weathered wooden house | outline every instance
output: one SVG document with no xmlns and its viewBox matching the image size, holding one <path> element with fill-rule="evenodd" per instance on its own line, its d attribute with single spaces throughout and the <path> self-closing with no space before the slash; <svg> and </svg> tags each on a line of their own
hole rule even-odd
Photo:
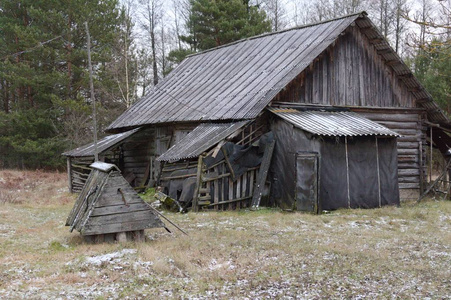
<svg viewBox="0 0 451 300">
<path fill-rule="evenodd" d="M 451 141 L 447 133 L 451 128 L 450 121 L 379 32 L 365 12 L 328 21 L 258 36 L 242 40 L 188 57 L 150 92 L 126 111 L 107 128 L 110 133 L 121 133 L 139 128 L 139 132 L 147 134 L 149 138 L 136 140 L 149 145 L 141 152 L 149 167 L 140 166 L 144 171 L 141 184 L 157 183 L 166 187 L 172 196 L 193 204 L 195 210 L 201 207 L 234 208 L 259 204 L 261 195 L 270 190 L 266 204 L 312 211 L 342 207 L 372 207 L 399 201 L 398 192 L 424 190 L 426 182 L 426 161 L 425 148 L 429 142 L 445 152 Z M 342 188 L 334 194 L 333 182 L 337 177 Z M 77 151 L 72 151 L 68 157 L 72 159 L 78 157 Z M 134 161 L 141 157 L 130 154 L 127 160 Z M 318 123 L 327 127 L 325 131 L 317 131 Z"/>
</svg>

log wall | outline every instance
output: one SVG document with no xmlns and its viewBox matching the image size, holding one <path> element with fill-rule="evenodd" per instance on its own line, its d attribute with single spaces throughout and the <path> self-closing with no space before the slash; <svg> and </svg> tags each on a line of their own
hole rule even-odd
<svg viewBox="0 0 451 300">
<path fill-rule="evenodd" d="M 155 157 L 155 128 L 149 128 L 140 131 L 129 137 L 109 150 L 99 153 L 99 160 L 114 164 L 120 168 L 124 176 L 130 179 L 131 186 L 138 186 L 142 185 L 144 180 L 147 181 L 154 172 L 153 162 Z M 93 156 L 85 157 L 71 157 L 67 159 L 70 166 L 68 169 L 70 181 L 69 185 L 71 192 L 79 193 L 82 189 L 91 171 L 90 165 L 95 161 Z"/>
<path fill-rule="evenodd" d="M 94 162 L 94 156 L 89 156 L 87 157 L 68 157 L 68 163 L 71 166 L 68 166 L 69 182 L 69 188 L 71 192 L 76 193 L 80 193 L 83 188 L 86 181 L 91 171 L 90 165 Z M 104 152 L 99 155 L 99 160 L 107 162 L 114 164 L 119 165 L 119 159 L 120 153 L 119 149 L 111 149 L 111 150 Z"/>
<path fill-rule="evenodd" d="M 353 108 L 352 110 L 364 116 L 369 119 L 387 127 L 402 135 L 397 141 L 398 159 L 398 171 L 399 185 L 401 189 L 418 189 L 422 190 L 425 188 L 424 183 L 426 179 L 426 128 L 423 123 L 425 119 L 424 111 L 420 109 L 382 109 L 360 108 Z"/>
</svg>

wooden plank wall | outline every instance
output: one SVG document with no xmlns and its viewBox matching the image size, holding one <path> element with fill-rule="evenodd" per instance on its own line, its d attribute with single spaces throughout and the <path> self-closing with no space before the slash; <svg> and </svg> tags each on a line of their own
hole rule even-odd
<svg viewBox="0 0 451 300">
<path fill-rule="evenodd" d="M 140 131 L 125 140 L 122 145 L 123 151 L 123 159 L 124 161 L 122 173 L 126 176 L 127 173 L 131 172 L 137 177 L 133 183 L 132 186 L 140 186 L 144 184 L 144 180 L 149 178 L 153 172 L 152 168 L 156 150 L 155 143 L 155 128 L 148 128 Z"/>
<path fill-rule="evenodd" d="M 119 167 L 124 175 L 131 171 L 137 178 L 132 183 L 133 186 L 141 185 L 147 173 L 154 173 L 153 162 L 156 156 L 155 137 L 155 128 L 148 128 L 137 133 L 131 136 L 115 147 L 99 154 L 99 160 L 114 164 Z M 71 162 L 70 175 L 72 183 L 72 187 L 71 191 L 78 194 L 82 189 L 91 170 L 88 166 L 94 162 L 94 156 L 87 157 L 71 157 Z M 120 161 L 121 150 L 123 157 L 123 162 Z"/>
<path fill-rule="evenodd" d="M 70 170 L 71 184 L 71 192 L 76 193 L 80 193 L 92 169 L 88 166 L 94 162 L 94 156 L 90 156 L 88 157 L 72 157 L 70 160 L 71 166 Z M 99 155 L 99 160 L 104 161 L 118 165 L 119 159 L 119 149 L 113 149 Z"/>
<path fill-rule="evenodd" d="M 398 152 L 398 171 L 399 185 L 401 189 L 424 189 L 424 184 L 426 177 L 426 128 L 423 123 L 424 111 L 419 109 L 387 109 L 353 108 L 352 110 L 364 116 L 369 119 L 385 126 L 393 130 L 402 135 L 398 140 L 397 144 Z"/>
<path fill-rule="evenodd" d="M 387 66 L 382 58 L 364 35 L 354 26 L 349 28 L 337 41 L 322 54 L 302 73 L 294 80 L 276 97 L 273 101 L 343 106 L 409 107 L 416 107 L 413 95 L 396 75 L 391 67 Z"/>
<path fill-rule="evenodd" d="M 255 186 L 255 180 L 258 175 L 259 166 L 248 170 L 234 181 L 230 172 L 226 165 L 226 161 L 221 161 L 221 162 L 204 171 L 201 178 L 198 201 L 199 206 L 216 210 L 231 210 L 251 207 L 251 201 Z"/>
</svg>

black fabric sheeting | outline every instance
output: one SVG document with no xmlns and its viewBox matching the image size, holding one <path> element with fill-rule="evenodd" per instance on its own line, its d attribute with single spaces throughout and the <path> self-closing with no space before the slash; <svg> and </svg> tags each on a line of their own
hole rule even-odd
<svg viewBox="0 0 451 300">
<path fill-rule="evenodd" d="M 174 179 L 170 180 L 167 189 L 168 187 L 168 196 L 172 198 L 173 199 L 178 200 L 179 197 L 183 189 L 183 186 L 186 179 L 180 178 L 182 179 Z M 191 174 L 195 177 L 197 170 L 197 168 L 189 168 L 191 169 L 178 170 L 171 173 L 168 177 L 172 177 Z"/>
<path fill-rule="evenodd" d="M 312 136 L 286 122 L 276 118 L 270 125 L 277 141 L 270 171 L 270 177 L 272 182 L 271 203 L 286 209 L 295 208 L 296 174 L 296 152 L 318 152 L 320 157 L 319 166 L 319 204 L 323 210 L 331 210 L 348 207 L 346 156 L 344 137 L 324 137 Z M 355 137 L 348 140 L 349 180 L 351 207 L 371 208 L 379 206 L 379 200 L 376 147 L 375 142 L 376 137 Z M 399 195 L 397 175 L 397 157 L 396 138 L 384 138 L 379 140 L 379 170 L 381 178 L 381 199 L 382 205 L 389 204 L 399 204 Z"/>
<path fill-rule="evenodd" d="M 321 209 L 326 210 L 334 210 L 339 208 L 348 207 L 347 192 L 346 158 L 344 138 L 343 137 L 331 138 L 324 138 L 321 145 L 320 168 L 320 181 L 319 196 Z"/>
<path fill-rule="evenodd" d="M 296 192 L 295 196 L 296 200 L 296 209 L 303 211 L 316 212 L 315 208 L 318 200 L 318 197 L 316 193 L 318 180 L 317 179 L 318 172 L 317 167 L 318 156 L 313 154 L 308 155 L 306 154 L 296 156 Z"/>
<path fill-rule="evenodd" d="M 373 136 L 369 137 L 360 137 L 348 138 L 348 150 L 349 174 L 350 208 L 373 208 L 379 206 L 378 179 L 377 166 L 376 137 Z"/>
<path fill-rule="evenodd" d="M 295 176 L 296 158 L 296 153 L 301 152 L 318 152 L 321 143 L 315 138 L 311 139 L 306 135 L 304 131 L 295 128 L 289 123 L 280 119 L 276 119 L 271 124 L 271 129 L 274 135 L 276 142 L 268 178 L 270 178 L 272 183 L 271 189 L 270 200 L 271 204 L 278 206 L 284 209 L 291 209 L 295 208 L 295 198 L 296 180 Z"/>
<path fill-rule="evenodd" d="M 397 146 L 396 139 L 390 138 L 378 138 L 379 161 L 380 169 L 381 198 L 381 205 L 400 205 L 400 198 L 398 184 L 398 171 L 397 150 Z"/>
</svg>

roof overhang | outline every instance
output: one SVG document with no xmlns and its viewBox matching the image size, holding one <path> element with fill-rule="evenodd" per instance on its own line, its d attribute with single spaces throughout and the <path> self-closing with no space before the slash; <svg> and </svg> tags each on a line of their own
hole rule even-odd
<svg viewBox="0 0 451 300">
<path fill-rule="evenodd" d="M 166 161 L 171 162 L 179 160 L 197 157 L 220 142 L 232 136 L 244 126 L 251 121 L 238 121 L 240 122 L 228 123 L 203 123 L 196 127 L 196 128 L 168 150 L 156 159 L 159 161 Z"/>
<path fill-rule="evenodd" d="M 291 108 L 268 108 L 268 110 L 298 128 L 310 133 L 321 136 L 340 137 L 371 136 L 398 137 L 401 135 L 379 124 L 353 112 L 347 112 L 343 111 L 339 112 L 323 111 L 301 111 Z"/>
<path fill-rule="evenodd" d="M 107 151 L 135 133 L 141 129 L 137 128 L 132 130 L 117 134 L 109 135 L 101 139 L 97 143 L 97 152 L 100 153 Z M 63 153 L 62 154 L 63 156 L 72 157 L 87 157 L 95 155 L 95 143 L 90 143 Z"/>
</svg>

